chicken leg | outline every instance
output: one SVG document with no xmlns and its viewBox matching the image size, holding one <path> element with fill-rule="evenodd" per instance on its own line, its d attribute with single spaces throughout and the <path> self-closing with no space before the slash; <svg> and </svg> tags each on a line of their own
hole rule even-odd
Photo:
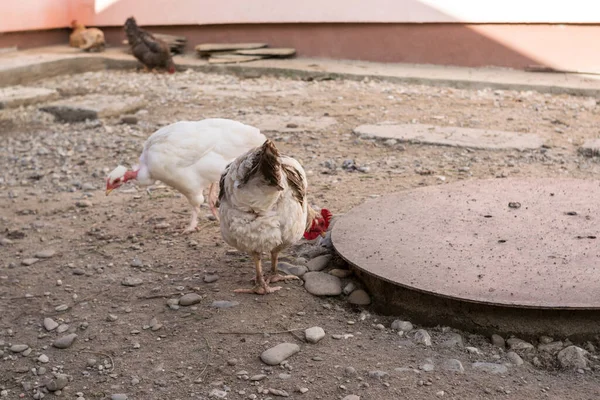
<svg viewBox="0 0 600 400">
<path fill-rule="evenodd" d="M 211 211 L 217 222 L 221 221 L 220 220 L 218 210 L 216 206 L 216 205 L 218 198 L 218 194 L 217 185 L 214 183 L 212 183 L 209 188 L 208 199 L 209 206 Z"/>
<path fill-rule="evenodd" d="M 261 256 L 257 253 L 253 253 L 252 257 L 255 264 L 256 272 L 256 280 L 257 284 L 254 288 L 250 289 L 237 289 L 233 292 L 240 293 L 251 293 L 263 295 L 277 291 L 281 289 L 281 286 L 271 287 L 269 286 L 267 281 L 264 278 L 262 272 L 262 267 Z"/>
<path fill-rule="evenodd" d="M 298 276 L 292 275 L 280 275 L 278 272 L 278 256 L 279 252 L 274 250 L 271 254 L 271 273 L 266 279 L 266 283 L 273 283 L 281 281 L 294 280 L 294 279 L 299 280 Z"/>
</svg>

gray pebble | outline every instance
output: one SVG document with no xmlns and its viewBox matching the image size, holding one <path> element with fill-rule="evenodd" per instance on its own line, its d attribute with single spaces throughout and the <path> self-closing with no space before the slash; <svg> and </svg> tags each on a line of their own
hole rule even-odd
<svg viewBox="0 0 600 400">
<path fill-rule="evenodd" d="M 263 362 L 268 365 L 278 365 L 286 359 L 300 351 L 300 347 L 296 344 L 292 343 L 282 343 L 266 350 L 262 353 L 260 357 Z"/>
<path fill-rule="evenodd" d="M 332 257 L 332 256 L 327 254 L 325 255 L 321 255 L 315 258 L 314 258 L 307 263 L 307 267 L 309 271 L 320 271 L 326 268 L 330 261 L 331 261 Z"/>
<path fill-rule="evenodd" d="M 67 376 L 60 373 L 57 377 L 46 384 L 47 389 L 52 392 L 56 392 L 56 391 L 64 389 L 67 385 L 69 381 L 68 380 Z"/>
<path fill-rule="evenodd" d="M 342 293 L 341 283 L 340 279 L 326 273 L 320 272 L 307 272 L 303 277 L 305 284 L 305 289 L 311 294 L 319 296 L 336 296 Z"/>
<path fill-rule="evenodd" d="M 504 349 L 506 346 L 505 340 L 500 336 L 496 334 L 493 334 L 491 337 L 491 343 L 495 346 Z"/>
<path fill-rule="evenodd" d="M 431 337 L 427 331 L 422 329 L 420 329 L 415 332 L 414 339 L 416 343 L 422 344 L 426 346 L 431 346 L 432 342 Z"/>
<path fill-rule="evenodd" d="M 303 277 L 306 272 L 308 272 L 308 268 L 304 265 L 295 265 L 285 262 L 279 262 L 278 265 L 278 269 L 282 272 L 289 275 L 295 275 L 293 276 Z"/>
<path fill-rule="evenodd" d="M 14 352 L 15 353 L 21 353 L 28 349 L 29 347 L 28 345 L 24 344 L 15 344 L 10 347 L 10 351 Z"/>
<path fill-rule="evenodd" d="M 141 278 L 131 277 L 127 277 L 120 283 L 124 286 L 130 287 L 134 287 L 139 286 L 143 284 L 143 280 Z"/>
<path fill-rule="evenodd" d="M 512 364 L 518 366 L 522 365 L 524 363 L 523 359 L 516 353 L 511 351 L 507 353 L 507 357 Z"/>
<path fill-rule="evenodd" d="M 502 364 L 491 363 L 483 362 L 476 362 L 472 364 L 473 369 L 479 370 L 485 372 L 493 374 L 504 374 L 508 372 L 508 370 L 506 366 Z"/>
<path fill-rule="evenodd" d="M 115 394 L 111 395 L 111 400 L 127 400 L 128 398 L 129 397 L 125 394 L 119 393 L 120 394 Z"/>
<path fill-rule="evenodd" d="M 408 321 L 398 320 L 394 320 L 391 325 L 391 329 L 398 331 L 409 332 L 413 330 L 413 325 L 412 323 Z"/>
<path fill-rule="evenodd" d="M 305 337 L 308 342 L 313 344 L 317 343 L 322 339 L 325 337 L 325 332 L 322 327 L 315 326 L 317 327 L 312 327 L 305 330 Z"/>
<path fill-rule="evenodd" d="M 239 305 L 239 302 L 235 301 L 220 300 L 216 300 L 211 303 L 211 307 L 218 308 L 230 308 Z"/>
<path fill-rule="evenodd" d="M 458 373 L 462 373 L 461 374 L 465 372 L 464 368 L 462 364 L 459 360 L 455 359 L 449 359 L 447 360 L 446 360 L 442 363 L 441 368 L 447 371 Z"/>
<path fill-rule="evenodd" d="M 354 291 L 349 295 L 347 300 L 350 304 L 359 305 L 365 306 L 371 304 L 371 299 L 367 292 L 365 290 L 359 289 Z"/>
<path fill-rule="evenodd" d="M 183 295 L 179 300 L 179 305 L 184 306 L 189 306 L 201 302 L 202 298 L 203 297 L 196 293 L 190 293 Z"/>
<path fill-rule="evenodd" d="M 383 379 L 389 376 L 389 375 L 387 372 L 379 370 L 375 370 L 373 371 L 369 371 L 369 377 L 376 379 Z"/>
<path fill-rule="evenodd" d="M 56 348 L 63 349 L 65 349 L 71 347 L 75 340 L 77 339 L 78 335 L 73 333 L 72 333 L 59 338 L 54 341 L 52 345 Z"/>
<path fill-rule="evenodd" d="M 40 251 L 35 254 L 35 257 L 41 259 L 45 259 L 53 257 L 56 253 L 56 251 L 52 249 L 46 249 Z"/>
<path fill-rule="evenodd" d="M 215 274 L 208 274 L 204 276 L 203 281 L 206 283 L 212 283 L 216 282 L 219 278 L 219 276 Z"/>
</svg>

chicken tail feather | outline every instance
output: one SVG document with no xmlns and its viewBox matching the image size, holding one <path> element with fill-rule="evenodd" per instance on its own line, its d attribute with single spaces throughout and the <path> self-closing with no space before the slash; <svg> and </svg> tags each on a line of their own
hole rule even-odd
<svg viewBox="0 0 600 400">
<path fill-rule="evenodd" d="M 253 166 L 245 177 L 244 182 L 245 184 L 254 174 L 260 174 L 265 180 L 269 186 L 274 186 L 281 190 L 283 190 L 280 180 L 281 179 L 280 168 L 281 166 L 279 158 L 279 152 L 275 145 L 271 140 L 267 139 L 259 151 L 256 158 Z"/>
</svg>

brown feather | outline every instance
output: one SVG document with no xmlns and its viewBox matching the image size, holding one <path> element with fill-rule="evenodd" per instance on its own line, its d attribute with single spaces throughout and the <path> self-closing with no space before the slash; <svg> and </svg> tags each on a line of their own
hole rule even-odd
<svg viewBox="0 0 600 400">
<path fill-rule="evenodd" d="M 273 142 L 271 140 L 267 139 L 260 149 L 256 157 L 252 166 L 242 180 L 242 183 L 245 184 L 249 181 L 251 177 L 258 173 L 263 177 L 269 186 L 274 186 L 283 191 L 280 181 L 280 171 L 281 164 L 279 160 L 279 153 Z"/>
<path fill-rule="evenodd" d="M 286 176 L 288 184 L 292 190 L 295 199 L 302 205 L 303 205 L 306 194 L 305 191 L 301 175 L 296 169 L 288 165 L 282 164 L 282 168 Z"/>
<path fill-rule="evenodd" d="M 226 166 L 226 167 L 220 178 L 218 199 L 215 205 L 218 209 L 220 203 L 225 196 L 225 183 L 226 175 L 228 174 L 231 163 Z"/>
</svg>

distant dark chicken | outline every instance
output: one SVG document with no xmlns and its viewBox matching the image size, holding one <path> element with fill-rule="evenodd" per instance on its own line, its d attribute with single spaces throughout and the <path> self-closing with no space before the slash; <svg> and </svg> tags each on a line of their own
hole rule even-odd
<svg viewBox="0 0 600 400">
<path fill-rule="evenodd" d="M 151 34 L 143 29 L 139 28 L 134 18 L 131 17 L 126 20 L 124 27 L 133 55 L 143 64 L 146 70 L 165 69 L 170 73 L 175 73 L 175 67 L 169 47 L 167 43 L 161 40 L 156 38 Z"/>
</svg>

